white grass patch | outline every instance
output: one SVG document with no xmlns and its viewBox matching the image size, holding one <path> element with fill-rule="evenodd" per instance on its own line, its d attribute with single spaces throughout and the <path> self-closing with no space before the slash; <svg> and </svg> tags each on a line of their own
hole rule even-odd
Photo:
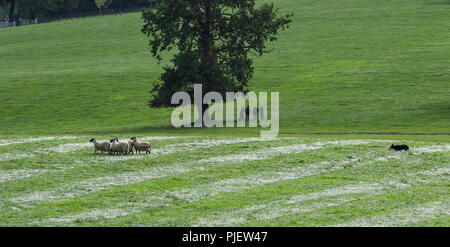
<svg viewBox="0 0 450 247">
<path fill-rule="evenodd" d="M 0 154 L 0 162 L 3 161 L 17 160 L 20 159 L 36 157 L 38 155 L 43 154 L 47 154 L 52 152 L 61 153 L 71 152 L 81 150 L 93 146 L 93 144 L 91 143 L 69 143 L 67 144 L 62 144 L 54 147 L 44 148 L 37 149 L 33 151 L 30 151 L 30 153 L 8 153 Z"/>
<path fill-rule="evenodd" d="M 93 149 L 94 149 L 93 144 L 88 142 L 83 142 L 85 143 L 74 143 L 62 144 L 54 147 L 39 149 L 35 152 L 40 153 L 46 153 L 51 152 L 64 153 L 77 151 L 91 147 Z"/>
<path fill-rule="evenodd" d="M 114 218 L 118 217 L 125 216 L 131 213 L 137 212 L 139 212 L 132 209 L 127 208 L 129 209 L 113 208 L 115 209 L 99 210 L 95 210 L 87 212 L 82 213 L 78 215 L 72 216 L 67 216 L 59 218 L 50 219 L 48 222 L 51 223 L 56 223 L 58 224 L 63 223 L 67 223 L 72 222 L 78 220 L 86 220 L 94 218 L 98 219 L 99 218 Z"/>
<path fill-rule="evenodd" d="M 407 225 L 417 223 L 442 217 L 450 217 L 450 200 L 445 200 L 443 201 L 436 201 L 409 208 L 397 210 L 395 212 L 385 215 L 378 215 L 370 217 L 364 217 L 334 226 L 353 227 L 387 227 Z"/>
<path fill-rule="evenodd" d="M 450 151 L 450 145 L 446 144 L 447 145 L 435 145 L 419 147 L 413 149 L 413 152 L 418 153 L 426 153 L 443 152 Z"/>
<path fill-rule="evenodd" d="M 0 171 L 0 183 L 1 183 L 14 180 L 26 178 L 42 174 L 47 173 L 47 170 L 41 169 L 14 169 L 16 170 Z"/>
<path fill-rule="evenodd" d="M 365 182 L 361 182 L 357 184 L 345 185 L 307 194 L 302 194 L 294 196 L 289 199 L 279 200 L 265 204 L 254 205 L 242 208 L 236 209 L 218 216 L 210 216 L 201 218 L 194 222 L 193 226 L 230 226 L 242 224 L 251 220 L 267 220 L 298 213 L 303 213 L 317 210 L 326 207 L 336 206 L 356 200 L 350 197 L 359 194 L 372 196 L 403 189 L 413 186 L 418 182 L 423 182 L 428 183 L 435 182 L 434 178 L 447 173 L 449 168 L 446 168 L 440 168 L 414 173 L 410 173 L 404 176 L 397 177 L 396 179 L 385 181 L 382 178 L 380 181 L 369 183 Z M 430 175 L 425 179 L 416 178 L 419 175 L 425 174 Z M 401 182 L 400 179 L 409 177 L 408 183 Z M 250 214 L 251 219 L 247 218 Z"/>
<path fill-rule="evenodd" d="M 104 219 L 120 217 L 128 215 L 131 213 L 135 213 L 139 212 L 140 209 L 134 210 L 135 209 L 125 208 L 126 209 L 118 208 L 111 208 L 113 209 L 99 210 L 95 210 L 81 213 L 77 215 L 70 215 L 57 218 L 48 219 L 46 222 L 48 224 L 57 224 L 70 223 L 70 222 L 86 220 L 93 219 L 106 218 Z"/>
<path fill-rule="evenodd" d="M 128 215 L 137 213 L 142 212 L 145 208 L 167 206 L 171 200 L 166 198 L 158 197 L 152 197 L 154 198 L 149 198 L 149 202 L 143 203 L 124 203 L 120 204 L 115 208 L 111 208 L 103 209 L 88 211 L 77 214 L 70 215 L 66 215 L 58 217 L 50 218 L 43 221 L 34 222 L 34 224 L 41 225 L 46 225 L 50 226 L 59 225 L 71 225 L 71 223 L 78 221 L 94 220 L 102 219 L 110 219 L 119 217 L 123 217 Z"/>
<path fill-rule="evenodd" d="M 5 154 L 0 154 L 0 162 L 5 161 L 15 160 L 27 158 L 33 157 L 36 155 L 32 154 L 28 154 L 14 153 L 16 154 L 10 153 L 3 153 Z"/>
<path fill-rule="evenodd" d="M 450 176 L 450 167 L 445 167 L 441 168 L 438 168 L 424 171 L 419 173 L 419 175 L 435 176 L 438 175 L 445 175 Z M 411 174 L 410 176 L 412 176 Z"/>
<path fill-rule="evenodd" d="M 68 136 L 56 137 L 50 136 L 52 137 L 38 137 L 19 139 L 1 140 L 0 141 L 0 146 L 5 146 L 15 144 L 19 144 L 26 143 L 43 141 L 60 140 L 75 139 L 80 137 L 72 136 Z"/>
</svg>

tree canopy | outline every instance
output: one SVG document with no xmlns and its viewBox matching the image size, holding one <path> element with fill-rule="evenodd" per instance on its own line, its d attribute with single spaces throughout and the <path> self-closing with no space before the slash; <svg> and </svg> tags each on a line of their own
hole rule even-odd
<svg viewBox="0 0 450 247">
<path fill-rule="evenodd" d="M 272 3 L 264 3 L 257 7 L 254 0 L 166 0 L 158 4 L 155 10 L 145 9 L 141 12 L 144 23 L 142 30 L 148 37 L 152 55 L 160 61 L 163 53 L 176 48 L 176 52 L 169 65 L 164 68 L 160 83 L 155 83 L 152 93 L 153 97 L 150 106 L 154 107 L 169 106 L 171 102 L 171 96 L 178 91 L 188 92 L 192 97 L 194 83 L 202 84 L 204 92 L 215 91 L 220 93 L 241 91 L 245 93 L 248 89 L 248 82 L 252 78 L 254 70 L 252 64 L 251 54 L 260 56 L 269 51 L 267 47 L 267 42 L 277 40 L 278 31 L 289 27 L 292 14 L 281 16 L 276 15 L 278 11 Z"/>
</svg>

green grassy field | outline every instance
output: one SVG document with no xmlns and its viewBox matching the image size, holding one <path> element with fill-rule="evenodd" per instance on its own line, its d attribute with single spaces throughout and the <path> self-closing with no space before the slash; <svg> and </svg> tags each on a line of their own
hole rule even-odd
<svg viewBox="0 0 450 247">
<path fill-rule="evenodd" d="M 255 76 L 249 85 L 252 91 L 280 91 L 280 118 L 281 132 L 288 133 L 317 132 L 449 132 L 450 110 L 450 73 L 448 62 L 450 51 L 450 21 L 448 17 L 450 6 L 446 0 L 427 1 L 423 0 L 374 1 L 344 0 L 298 1 L 274 0 L 282 13 L 295 12 L 294 21 L 289 30 L 280 34 L 278 42 L 271 44 L 276 50 L 270 54 L 255 58 Z M 123 132 L 128 133 L 186 133 L 171 128 L 170 119 L 171 109 L 150 109 L 146 105 L 150 99 L 149 92 L 162 69 L 151 56 L 145 37 L 140 31 L 142 24 L 139 13 L 122 15 L 77 19 L 11 29 L 0 29 L 0 132 L 4 134 L 91 133 Z M 196 133 L 253 133 L 252 129 L 228 129 L 198 130 L 189 130 Z"/>
<path fill-rule="evenodd" d="M 416 0 L 345 0 L 341 1 L 273 0 L 282 13 L 295 12 L 294 23 L 288 31 L 281 33 L 274 52 L 255 59 L 255 75 L 250 84 L 251 91 L 280 91 L 280 137 L 271 139 L 258 139 L 260 128 L 205 128 L 173 129 L 170 124 L 171 109 L 152 109 L 147 107 L 149 92 L 162 69 L 150 55 L 145 37 L 140 32 L 141 21 L 139 13 L 78 19 L 0 30 L 0 226 L 450 226 L 450 141 L 449 137 L 450 103 L 450 71 L 448 60 L 450 53 L 450 3 L 445 0 L 422 1 Z M 153 144 L 152 155 L 112 156 L 94 153 L 90 138 L 108 140 L 116 136 L 126 140 L 134 135 Z M 438 135 L 306 135 L 312 132 L 375 132 L 442 133 Z M 388 149 L 391 143 L 410 145 L 408 152 L 396 152 Z"/>
<path fill-rule="evenodd" d="M 288 137 L 272 139 L 248 138 L 162 137 L 142 137 L 153 142 L 153 153 L 149 155 L 110 156 L 100 154 L 94 155 L 92 145 L 86 142 L 88 136 L 68 136 L 56 138 L 17 140 L 13 143 L 2 140 L 0 148 L 0 225 L 5 226 L 233 226 L 293 226 L 327 226 L 331 225 L 388 226 L 400 225 L 443 226 L 450 224 L 449 209 L 449 168 L 448 159 L 450 144 L 441 142 L 402 141 L 412 148 L 407 152 L 397 152 L 386 149 L 392 141 L 385 136 L 379 139 L 336 139 L 332 137 L 312 138 L 296 138 Z"/>
</svg>

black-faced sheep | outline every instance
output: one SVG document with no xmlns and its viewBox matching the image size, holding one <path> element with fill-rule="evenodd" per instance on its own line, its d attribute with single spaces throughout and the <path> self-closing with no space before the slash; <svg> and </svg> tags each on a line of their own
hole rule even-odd
<svg viewBox="0 0 450 247">
<path fill-rule="evenodd" d="M 123 142 L 119 141 L 117 137 L 115 138 L 110 140 L 111 146 L 111 150 L 110 155 L 111 153 L 113 154 L 117 153 L 118 154 L 124 154 L 124 155 L 128 154 L 128 153 L 130 146 L 128 142 Z"/>
<path fill-rule="evenodd" d="M 136 154 L 139 150 L 139 154 L 142 151 L 146 151 L 146 154 L 150 154 L 151 152 L 151 147 L 150 143 L 144 142 L 142 142 L 138 141 L 136 137 L 132 137 L 131 139 L 133 142 L 134 147 L 136 151 Z"/>
<path fill-rule="evenodd" d="M 89 141 L 92 142 L 94 144 L 95 152 L 94 151 L 95 155 L 97 151 L 101 151 L 101 153 L 106 152 L 104 151 L 109 152 L 111 149 L 111 143 L 109 142 L 99 142 L 95 139 L 97 138 L 93 138 Z"/>
</svg>

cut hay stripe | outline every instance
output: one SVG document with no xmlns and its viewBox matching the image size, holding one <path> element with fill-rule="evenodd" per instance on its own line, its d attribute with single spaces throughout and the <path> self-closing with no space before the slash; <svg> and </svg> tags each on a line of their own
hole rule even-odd
<svg viewBox="0 0 450 247">
<path fill-rule="evenodd" d="M 36 157 L 37 155 L 46 154 L 53 152 L 60 153 L 72 152 L 88 148 L 94 146 L 92 145 L 94 144 L 86 142 L 88 143 L 75 143 L 61 144 L 54 147 L 44 148 L 37 149 L 26 154 L 18 153 L 8 153 L 0 154 L 0 161 L 8 161 L 29 158 Z"/>
<path fill-rule="evenodd" d="M 427 146 L 415 148 L 413 152 L 418 153 L 426 153 L 443 152 L 450 151 L 450 145 L 446 144 L 447 145 L 437 145 Z"/>
<path fill-rule="evenodd" d="M 34 157 L 36 155 L 32 154 L 19 154 L 3 153 L 5 154 L 0 154 L 0 162 L 14 160 L 28 158 Z"/>
<path fill-rule="evenodd" d="M 93 144 L 88 142 L 84 142 L 86 143 L 73 143 L 61 144 L 57 146 L 47 148 L 39 149 L 35 152 L 41 154 L 52 152 L 61 153 L 73 152 L 89 148 L 89 147 L 93 147 Z"/>
<path fill-rule="evenodd" d="M 440 168 L 414 173 L 410 173 L 393 180 L 383 181 L 383 178 L 379 181 L 370 183 L 364 182 L 354 185 L 346 185 L 332 188 L 322 191 L 305 194 L 296 195 L 286 200 L 279 200 L 265 204 L 254 205 L 243 208 L 236 209 L 224 214 L 223 213 L 219 216 L 211 216 L 198 219 L 192 226 L 229 226 L 243 224 L 248 221 L 247 215 L 251 215 L 252 219 L 261 220 L 267 220 L 289 215 L 308 212 L 320 209 L 326 207 L 338 206 L 355 200 L 355 198 L 335 198 L 338 197 L 343 197 L 347 195 L 352 195 L 363 194 L 372 196 L 382 194 L 396 190 L 403 189 L 413 186 L 419 182 L 424 183 L 430 183 L 435 182 L 435 177 L 446 174 L 450 171 L 450 167 Z M 421 179 L 416 177 L 425 174 L 429 177 Z M 401 179 L 409 177 L 408 183 L 402 182 Z"/>
<path fill-rule="evenodd" d="M 397 226 L 408 225 L 417 223 L 442 217 L 450 217 L 450 200 L 446 200 L 444 201 L 436 201 L 429 203 L 424 204 L 414 207 L 398 210 L 396 212 L 386 215 L 378 215 L 370 217 L 364 217 L 334 226 L 347 227 L 380 227 Z"/>
<path fill-rule="evenodd" d="M 26 178 L 42 174 L 47 173 L 47 171 L 42 169 L 14 169 L 16 170 L 0 171 L 0 183 L 1 183 L 14 180 Z"/>
<path fill-rule="evenodd" d="M 5 146 L 14 144 L 18 144 L 43 141 L 58 140 L 60 140 L 75 139 L 80 137 L 71 136 L 67 136 L 57 137 L 50 136 L 52 137 L 42 137 L 30 138 L 20 139 L 14 140 L 16 139 L 4 140 L 0 140 L 0 146 Z"/>
<path fill-rule="evenodd" d="M 82 213 L 74 215 L 66 215 L 52 218 L 41 221 L 34 222 L 33 225 L 49 225 L 49 226 L 57 224 L 70 224 L 71 222 L 88 220 L 104 218 L 105 219 L 111 219 L 141 212 L 144 208 L 153 207 L 168 206 L 169 199 L 163 198 L 154 197 L 155 203 L 151 202 L 141 203 L 125 203 L 120 205 L 121 207 L 112 208 L 82 212 Z"/>
</svg>

